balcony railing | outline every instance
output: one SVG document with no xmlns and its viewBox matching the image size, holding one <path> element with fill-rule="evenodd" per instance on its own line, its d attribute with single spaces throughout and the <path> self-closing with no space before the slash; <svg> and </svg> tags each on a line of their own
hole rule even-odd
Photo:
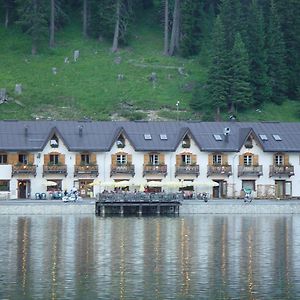
<svg viewBox="0 0 300 300">
<path fill-rule="evenodd" d="M 207 176 L 218 175 L 230 176 L 232 173 L 232 166 L 230 165 L 208 165 Z"/>
<path fill-rule="evenodd" d="M 22 174 L 27 175 L 31 175 L 36 176 L 36 165 L 19 164 L 17 165 L 13 165 L 12 168 L 12 176 L 16 175 L 20 175 Z"/>
<path fill-rule="evenodd" d="M 175 176 L 182 175 L 192 175 L 199 176 L 199 165 L 179 165 L 181 166 L 176 165 L 176 167 Z"/>
<path fill-rule="evenodd" d="M 282 166 L 271 165 L 270 168 L 269 176 L 272 177 L 284 176 L 288 176 L 289 177 L 294 175 L 294 166 L 290 165 Z"/>
<path fill-rule="evenodd" d="M 126 164 L 128 165 L 111 165 L 111 169 L 110 176 L 121 174 L 127 174 L 133 176 L 135 175 L 135 170 L 134 165 L 130 164 Z"/>
<path fill-rule="evenodd" d="M 66 176 L 67 176 L 67 165 L 44 165 L 43 168 L 43 176 L 45 175 L 52 174 L 56 174 L 56 175 L 60 174 Z"/>
<path fill-rule="evenodd" d="M 144 165 L 143 172 L 143 176 L 148 175 L 161 175 L 166 176 L 167 174 L 167 165 Z"/>
<path fill-rule="evenodd" d="M 75 165 L 74 168 L 74 177 L 80 176 L 81 175 L 85 175 L 93 177 L 97 177 L 99 174 L 98 165 Z"/>
<path fill-rule="evenodd" d="M 262 175 L 263 173 L 262 169 L 262 165 L 252 166 L 245 166 L 239 165 L 238 168 L 238 176 L 258 176 L 258 177 Z"/>
</svg>

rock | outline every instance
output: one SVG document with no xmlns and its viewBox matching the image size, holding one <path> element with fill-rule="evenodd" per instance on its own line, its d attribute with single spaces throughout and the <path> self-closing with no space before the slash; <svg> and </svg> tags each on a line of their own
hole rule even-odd
<svg viewBox="0 0 300 300">
<path fill-rule="evenodd" d="M 3 88 L 1 89 L 0 90 L 0 104 L 5 103 L 9 100 L 8 99 L 6 94 L 6 90 L 7 89 Z"/>
<path fill-rule="evenodd" d="M 153 71 L 149 77 L 149 81 L 154 82 L 158 81 L 157 80 L 157 74 L 154 72 Z"/>
<path fill-rule="evenodd" d="M 118 80 L 124 80 L 124 74 L 118 74 Z"/>
<path fill-rule="evenodd" d="M 114 61 L 116 64 L 120 64 L 122 60 L 123 59 L 119 56 L 115 58 Z"/>
<path fill-rule="evenodd" d="M 69 62 L 69 58 L 67 57 L 64 58 L 64 63 L 68 64 Z"/>
<path fill-rule="evenodd" d="M 57 73 L 57 68 L 56 67 L 52 67 L 52 72 L 55 76 Z"/>
<path fill-rule="evenodd" d="M 15 87 L 15 94 L 19 95 L 22 94 L 22 84 L 16 84 Z"/>
<path fill-rule="evenodd" d="M 76 63 L 80 55 L 80 51 L 79 50 L 75 50 L 74 53 L 74 60 Z"/>
</svg>

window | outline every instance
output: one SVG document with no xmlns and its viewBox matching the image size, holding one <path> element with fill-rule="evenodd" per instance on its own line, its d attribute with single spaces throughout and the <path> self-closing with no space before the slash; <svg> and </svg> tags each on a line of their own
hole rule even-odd
<svg viewBox="0 0 300 300">
<path fill-rule="evenodd" d="M 273 134 L 273 138 L 277 141 L 282 141 L 281 137 L 279 135 L 275 134 Z"/>
<path fill-rule="evenodd" d="M 59 163 L 59 155 L 57 154 L 50 154 L 49 159 L 50 164 L 53 165 L 58 165 Z"/>
<path fill-rule="evenodd" d="M 27 164 L 28 163 L 27 156 L 26 154 L 19 154 L 18 161 L 19 163 L 23 164 Z"/>
<path fill-rule="evenodd" d="M 127 163 L 127 156 L 123 154 L 118 154 L 117 157 L 117 164 L 119 165 L 123 165 Z"/>
<path fill-rule="evenodd" d="M 10 184 L 9 180 L 0 180 L 0 191 L 10 191 Z"/>
<path fill-rule="evenodd" d="M 90 164 L 90 155 L 88 154 L 81 154 L 81 164 L 88 165 Z"/>
<path fill-rule="evenodd" d="M 125 146 L 125 137 L 124 139 L 123 135 L 120 135 L 116 142 L 117 147 L 120 148 L 124 148 Z"/>
<path fill-rule="evenodd" d="M 152 138 L 151 134 L 144 134 L 144 139 L 147 140 L 152 140 Z"/>
<path fill-rule="evenodd" d="M 0 164 L 7 164 L 7 154 L 0 154 Z"/>
<path fill-rule="evenodd" d="M 183 165 L 190 165 L 191 163 L 191 155 L 187 154 L 183 154 L 182 156 L 181 154 L 181 161 Z"/>
<path fill-rule="evenodd" d="M 255 180 L 242 180 L 242 189 L 252 189 L 250 190 L 254 191 L 256 190 L 255 187 Z"/>
<path fill-rule="evenodd" d="M 215 140 L 218 141 L 222 141 L 222 139 L 221 135 L 217 134 L 213 134 Z"/>
<path fill-rule="evenodd" d="M 262 141 L 267 141 L 268 139 L 266 135 L 264 134 L 260 134 L 259 137 L 260 137 Z"/>
<path fill-rule="evenodd" d="M 252 164 L 252 155 L 244 155 L 244 159 L 243 157 L 244 162 L 244 166 L 251 166 Z"/>
<path fill-rule="evenodd" d="M 186 135 L 183 140 L 182 143 L 182 147 L 185 148 L 190 148 L 190 138 Z"/>
<path fill-rule="evenodd" d="M 166 134 L 160 134 L 160 139 L 163 140 L 167 140 L 168 139 Z"/>
<path fill-rule="evenodd" d="M 56 135 L 53 135 L 50 141 L 50 146 L 53 148 L 58 148 L 59 144 L 58 141 L 58 137 L 57 139 Z"/>
<path fill-rule="evenodd" d="M 213 157 L 213 165 L 221 165 L 222 163 L 222 155 L 220 154 L 214 154 Z"/>
<path fill-rule="evenodd" d="M 283 164 L 283 160 L 284 162 L 283 157 L 283 155 L 281 154 L 276 154 L 274 158 L 275 164 L 275 165 L 280 166 L 284 165 Z"/>
<path fill-rule="evenodd" d="M 149 160 L 151 165 L 159 165 L 159 158 L 158 154 L 150 154 L 149 156 Z"/>
</svg>

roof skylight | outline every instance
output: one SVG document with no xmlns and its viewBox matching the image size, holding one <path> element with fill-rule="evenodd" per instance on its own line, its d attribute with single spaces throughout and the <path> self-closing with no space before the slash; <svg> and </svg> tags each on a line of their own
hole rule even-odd
<svg viewBox="0 0 300 300">
<path fill-rule="evenodd" d="M 216 141 L 222 141 L 222 138 L 220 134 L 213 134 L 214 137 Z"/>
<path fill-rule="evenodd" d="M 168 139 L 166 134 L 160 134 L 160 139 L 163 140 L 167 140 Z"/>
<path fill-rule="evenodd" d="M 262 141 L 267 141 L 268 139 L 268 138 L 265 134 L 261 134 L 259 135 Z"/>
<path fill-rule="evenodd" d="M 152 138 L 151 134 L 144 134 L 144 139 L 147 140 L 152 140 Z"/>
<path fill-rule="evenodd" d="M 277 134 L 273 134 L 273 138 L 277 141 L 282 141 L 282 138 Z"/>
</svg>

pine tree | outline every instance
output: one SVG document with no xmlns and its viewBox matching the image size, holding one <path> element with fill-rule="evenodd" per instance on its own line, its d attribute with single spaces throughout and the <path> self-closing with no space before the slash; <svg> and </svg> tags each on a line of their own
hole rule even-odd
<svg viewBox="0 0 300 300">
<path fill-rule="evenodd" d="M 17 0 L 19 17 L 19 21 L 18 22 L 22 27 L 25 32 L 30 35 L 32 43 L 32 47 L 31 51 L 32 55 L 36 55 L 38 45 L 41 40 L 46 36 L 48 29 L 47 1 L 45 0 Z"/>
<path fill-rule="evenodd" d="M 250 80 L 254 103 L 260 106 L 270 95 L 270 91 L 268 82 L 266 62 L 265 39 L 264 29 L 263 18 L 262 12 L 257 5 L 257 1 L 253 0 L 249 10 L 248 20 L 247 35 L 247 46 L 249 57 Z"/>
<path fill-rule="evenodd" d="M 231 95 L 230 93 L 231 101 L 231 112 L 235 112 L 239 109 L 249 106 L 253 103 L 251 90 L 250 83 L 249 60 L 247 50 L 242 40 L 241 35 L 237 32 L 235 40 L 234 46 L 231 53 L 232 59 L 232 76 Z"/>
<path fill-rule="evenodd" d="M 203 4 L 202 0 L 198 1 L 190 0 L 185 0 L 182 4 L 181 30 L 180 49 L 180 53 L 185 57 L 198 54 L 200 47 L 200 41 L 202 33 L 201 27 L 201 23 L 203 19 Z"/>
<path fill-rule="evenodd" d="M 208 87 L 209 99 L 209 104 L 216 109 L 216 119 L 220 121 L 220 116 L 221 110 L 225 108 L 227 104 L 226 102 L 228 95 L 228 84 L 227 69 L 226 60 L 228 55 L 226 50 L 224 30 L 223 25 L 219 16 L 218 16 L 215 23 L 212 38 L 212 56 L 211 65 L 209 69 L 208 79 L 207 83 Z"/>
<path fill-rule="evenodd" d="M 269 22 L 267 32 L 266 46 L 267 48 L 267 65 L 268 69 L 267 72 L 269 79 L 271 91 L 271 95 L 270 100 L 276 103 L 281 103 L 285 100 L 286 86 L 286 81 L 287 71 L 285 61 L 285 47 L 282 33 L 279 20 L 276 6 L 273 0 L 271 0 Z"/>
</svg>

